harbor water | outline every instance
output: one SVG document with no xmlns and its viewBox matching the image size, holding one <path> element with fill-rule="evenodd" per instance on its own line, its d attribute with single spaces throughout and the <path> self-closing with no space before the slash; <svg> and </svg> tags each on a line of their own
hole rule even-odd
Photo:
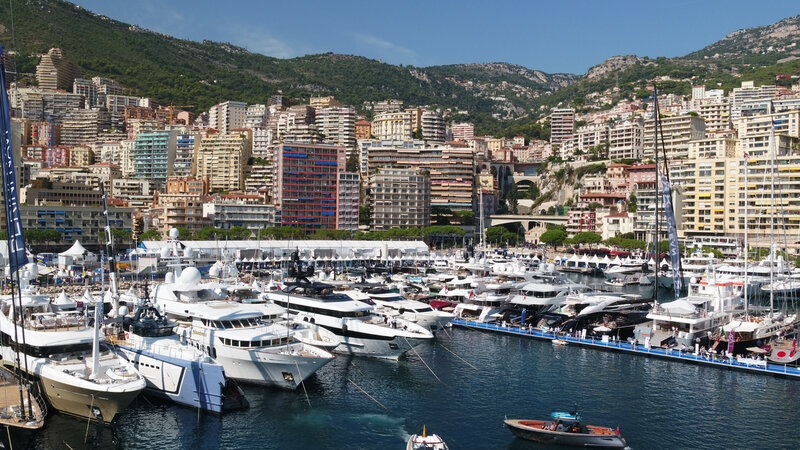
<svg viewBox="0 0 800 450">
<path fill-rule="evenodd" d="M 514 438 L 502 424 L 504 418 L 547 419 L 552 411 L 567 411 L 577 404 L 587 424 L 618 427 L 631 448 L 686 448 L 709 449 L 734 448 L 799 448 L 800 444 L 797 409 L 800 404 L 800 385 L 797 381 L 572 346 L 556 347 L 548 342 L 522 337 L 454 328 L 438 332 L 436 341 L 422 345 L 397 361 L 339 357 L 311 377 L 304 388 L 288 391 L 243 386 L 251 408 L 218 416 L 141 397 L 110 426 L 95 425 L 59 415 L 51 416 L 44 430 L 36 436 L 35 448 L 206 449 L 404 449 L 406 439 L 424 428 L 443 437 L 451 449 L 540 449 L 536 444 Z"/>
<path fill-rule="evenodd" d="M 397 362 L 339 357 L 307 382 L 310 407 L 302 389 L 292 392 L 245 387 L 251 406 L 249 410 L 215 416 L 172 405 L 158 404 L 141 398 L 111 426 L 100 427 L 61 416 L 54 416 L 37 438 L 37 448 L 150 448 L 375 449 L 404 448 L 405 439 L 426 425 L 429 432 L 440 434 L 453 449 L 509 448 L 516 449 L 537 448 L 533 443 L 517 440 L 502 425 L 503 418 L 546 418 L 551 411 L 567 410 L 577 403 L 589 424 L 618 427 L 632 448 L 797 448 L 800 444 L 797 409 L 800 400 L 800 385 L 795 381 L 574 347 L 555 348 L 550 342 L 458 329 L 439 334 L 439 343 L 421 345 L 418 356 L 413 353 Z M 423 359 L 442 381 L 438 382 L 424 364 Z M 476 367 L 477 371 L 456 357 L 453 352 Z"/>
</svg>

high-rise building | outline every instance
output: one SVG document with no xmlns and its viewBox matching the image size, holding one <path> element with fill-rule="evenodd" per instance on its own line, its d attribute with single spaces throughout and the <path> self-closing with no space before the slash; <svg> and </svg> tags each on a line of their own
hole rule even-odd
<svg viewBox="0 0 800 450">
<path fill-rule="evenodd" d="M 86 110 L 74 110 L 67 113 L 64 117 L 61 126 L 61 141 L 64 145 L 71 146 L 94 143 L 99 133 L 110 127 L 110 118 L 108 112 L 103 109 L 90 109 Z"/>
<path fill-rule="evenodd" d="M 345 147 L 322 144 L 283 143 L 276 148 L 274 158 L 273 201 L 281 211 L 282 225 L 298 227 L 310 232 L 319 229 L 334 229 L 338 228 L 337 213 L 339 174 L 345 171 L 346 161 L 346 151 Z"/>
<path fill-rule="evenodd" d="M 551 136 L 550 141 L 552 146 L 560 148 L 567 142 L 572 141 L 574 135 L 575 123 L 575 112 L 573 108 L 557 108 L 552 110 L 550 125 L 551 123 Z M 560 155 L 563 157 L 570 156 L 572 155 Z"/>
<path fill-rule="evenodd" d="M 431 192 L 430 175 L 423 170 L 415 169 L 393 168 L 382 167 L 377 169 L 370 179 L 371 229 L 375 231 L 387 230 L 392 228 L 407 227 L 425 227 L 430 225 Z"/>
<path fill-rule="evenodd" d="M 226 133 L 212 134 L 202 139 L 198 148 L 196 173 L 197 177 L 208 179 L 211 191 L 226 191 L 243 189 L 244 185 L 245 167 L 252 152 L 252 134 L 247 130 L 242 129 Z"/>
<path fill-rule="evenodd" d="M 247 106 L 244 127 L 252 130 L 264 128 L 267 123 L 267 119 L 269 115 L 269 110 L 265 104 L 253 104 Z"/>
<path fill-rule="evenodd" d="M 76 146 L 71 148 L 70 155 L 70 167 L 78 167 L 87 168 L 94 163 L 95 159 L 95 155 L 93 149 L 88 146 Z"/>
<path fill-rule="evenodd" d="M 726 101 L 722 101 L 718 102 L 714 100 L 708 100 L 702 102 L 699 106 L 699 115 L 705 120 L 706 128 L 706 132 L 711 132 L 729 130 L 730 128 L 730 104 Z"/>
<path fill-rule="evenodd" d="M 756 88 L 753 81 L 742 81 L 741 87 L 733 89 L 730 93 L 729 98 L 731 110 L 731 119 L 739 118 L 742 114 L 742 106 L 745 102 L 753 100 L 759 100 L 772 99 L 776 98 L 778 90 L 777 86 L 773 85 L 764 85 Z"/>
<path fill-rule="evenodd" d="M 386 112 L 377 114 L 372 122 L 372 134 L 380 140 L 408 141 L 413 139 L 412 119 L 410 112 Z"/>
<path fill-rule="evenodd" d="M 244 127 L 247 114 L 247 106 L 245 102 L 227 101 L 216 105 L 209 110 L 209 128 L 215 129 L 221 134 L 229 133 L 233 130 Z"/>
<path fill-rule="evenodd" d="M 193 133 L 185 133 L 183 134 L 178 134 L 176 138 L 176 154 L 173 171 L 173 175 L 180 177 L 189 177 L 195 175 L 195 170 L 194 161 L 201 135 Z"/>
<path fill-rule="evenodd" d="M 434 142 L 444 142 L 446 139 L 446 127 L 443 119 L 440 114 L 434 111 L 426 110 L 421 113 L 421 126 L 422 136 L 424 140 Z"/>
<path fill-rule="evenodd" d="M 312 96 L 310 99 L 309 104 L 311 107 L 317 110 L 325 108 L 338 107 L 342 106 L 340 102 L 336 101 L 333 96 L 320 96 L 316 97 Z"/>
<path fill-rule="evenodd" d="M 668 159 L 686 158 L 688 154 L 689 141 L 701 139 L 705 136 L 705 120 L 701 117 L 688 115 L 665 116 L 660 119 L 660 128 L 658 134 L 658 139 L 659 158 L 662 158 L 665 152 Z M 655 120 L 651 117 L 645 121 L 643 149 L 643 158 L 654 159 L 655 139 Z"/>
<path fill-rule="evenodd" d="M 356 147 L 355 128 L 356 113 L 354 108 L 350 107 L 327 107 L 318 109 L 316 111 L 315 121 L 317 129 L 323 136 L 323 142 L 348 148 L 348 154 Z"/>
<path fill-rule="evenodd" d="M 64 56 L 60 48 L 51 48 L 47 53 L 42 55 L 39 63 L 36 68 L 36 76 L 39 88 L 46 90 L 69 89 L 72 85 L 73 80 L 78 74 L 76 67 L 69 61 Z"/>
<path fill-rule="evenodd" d="M 46 122 L 31 122 L 30 135 L 30 143 L 33 145 L 40 145 L 45 146 L 60 145 L 61 141 L 61 125 L 56 123 Z"/>
<path fill-rule="evenodd" d="M 426 170 L 430 173 L 431 195 L 431 205 L 448 208 L 454 211 L 465 210 L 473 210 L 473 198 L 475 171 L 475 155 L 472 148 L 442 145 L 407 148 L 385 147 L 374 147 L 369 149 L 369 174 L 376 173 L 378 168 L 383 167 L 409 168 Z"/>
<path fill-rule="evenodd" d="M 612 160 L 621 159 L 639 159 L 642 157 L 643 147 L 644 125 L 642 119 L 635 119 L 616 123 L 609 128 L 608 141 L 609 146 L 608 153 L 608 158 Z"/>
<path fill-rule="evenodd" d="M 84 105 L 84 101 L 82 95 L 57 91 L 49 91 L 38 88 L 16 88 L 9 91 L 10 103 L 16 114 L 16 117 L 28 119 L 35 121 L 48 121 L 52 120 L 55 123 L 61 123 L 63 118 L 69 113 L 77 109 L 83 109 Z"/>
<path fill-rule="evenodd" d="M 279 113 L 275 122 L 277 139 L 281 141 L 293 141 L 318 142 L 318 131 L 315 122 L 315 110 L 311 107 L 307 105 L 297 105 L 288 108 L 287 110 Z"/>
<path fill-rule="evenodd" d="M 176 143 L 177 133 L 174 131 L 157 131 L 149 133 L 142 133 L 137 136 L 134 141 L 133 157 L 134 163 L 134 174 L 135 178 L 144 178 L 162 184 L 166 182 L 167 178 L 173 171 L 176 153 Z"/>
<path fill-rule="evenodd" d="M 360 191 L 359 187 L 360 181 L 359 173 L 343 172 L 338 173 L 336 218 L 338 230 L 357 231 L 359 224 L 359 195 Z"/>
</svg>

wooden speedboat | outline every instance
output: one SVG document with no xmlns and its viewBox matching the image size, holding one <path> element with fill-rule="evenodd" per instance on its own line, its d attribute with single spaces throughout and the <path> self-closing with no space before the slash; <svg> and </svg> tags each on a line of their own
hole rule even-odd
<svg viewBox="0 0 800 450">
<path fill-rule="evenodd" d="M 409 450 L 448 450 L 448 446 L 437 434 L 427 435 L 425 426 L 424 425 L 422 435 L 414 434 L 409 438 L 406 449 Z"/>
<path fill-rule="evenodd" d="M 505 424 L 516 437 L 546 444 L 552 444 L 591 447 L 623 448 L 627 445 L 625 441 L 619 434 L 617 429 L 581 424 L 581 416 L 576 413 L 555 412 L 549 421 L 537 420 L 505 419 Z"/>
</svg>

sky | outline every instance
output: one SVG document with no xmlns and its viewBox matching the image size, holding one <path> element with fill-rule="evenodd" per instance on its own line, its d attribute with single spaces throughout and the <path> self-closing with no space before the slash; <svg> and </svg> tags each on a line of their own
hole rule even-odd
<svg viewBox="0 0 800 450">
<path fill-rule="evenodd" d="M 539 1 L 471 0 L 383 1 L 313 0 L 295 1 L 243 0 L 76 0 L 77 5 L 112 18 L 184 39 L 228 42 L 258 53 L 283 58 L 330 52 L 363 56 L 389 63 L 424 67 L 434 65 L 491 62 L 507 62 L 550 73 L 563 72 L 578 74 L 614 55 L 663 56 L 670 57 L 681 56 L 700 49 L 739 29 L 771 24 L 784 18 L 800 14 L 800 3 L 796 0 L 774 0 L 764 3 L 747 0 L 673 0 L 651 1 L 605 0 Z"/>
</svg>

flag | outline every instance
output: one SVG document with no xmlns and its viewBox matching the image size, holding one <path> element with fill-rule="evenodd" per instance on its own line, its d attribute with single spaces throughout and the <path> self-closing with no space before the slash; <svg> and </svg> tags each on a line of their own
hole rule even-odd
<svg viewBox="0 0 800 450">
<path fill-rule="evenodd" d="M 796 338 L 794 338 L 793 341 L 792 345 L 792 349 L 789 356 L 792 357 L 793 357 L 796 351 Z"/>
<path fill-rule="evenodd" d="M 8 96 L 5 87 L 5 59 L 2 55 L 4 51 L 0 45 L 0 89 L 2 93 L 0 97 L 0 135 L 2 135 L 2 146 L 0 150 L 0 157 L 2 161 L 3 178 L 5 179 L 4 188 L 5 208 L 9 250 L 9 264 L 12 273 L 29 262 L 25 249 L 25 243 L 20 216 L 10 128 L 10 106 Z"/>
<path fill-rule="evenodd" d="M 616 435 L 619 436 L 620 436 L 620 430 L 618 425 L 616 428 Z"/>
<path fill-rule="evenodd" d="M 731 330 L 728 341 L 728 348 L 727 352 L 732 355 L 734 350 L 735 340 L 735 331 Z"/>
<path fill-rule="evenodd" d="M 669 242 L 669 250 L 672 267 L 673 286 L 675 294 L 675 298 L 679 298 L 682 287 L 682 281 L 680 265 L 680 252 L 677 233 L 676 219 L 672 205 L 670 184 L 663 172 L 661 175 L 663 202 L 664 202 L 664 210 L 667 222 Z M 656 266 L 656 286 L 658 286 L 658 269 Z"/>
</svg>

